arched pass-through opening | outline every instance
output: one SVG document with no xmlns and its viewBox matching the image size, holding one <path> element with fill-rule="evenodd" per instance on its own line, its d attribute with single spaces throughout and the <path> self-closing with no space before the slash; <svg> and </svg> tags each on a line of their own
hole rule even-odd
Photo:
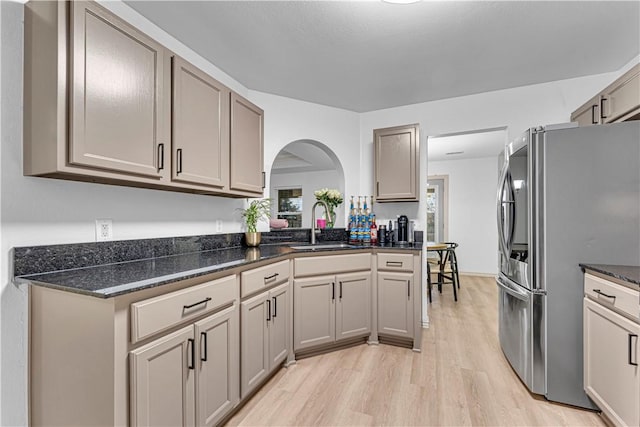
<svg viewBox="0 0 640 427">
<path fill-rule="evenodd" d="M 275 158 L 270 175 L 270 196 L 273 201 L 272 218 L 287 218 L 290 228 L 311 228 L 311 209 L 315 201 L 314 191 L 322 188 L 337 189 L 344 195 L 345 184 L 344 171 L 342 164 L 334 152 L 322 142 L 306 139 L 293 141 L 282 148 Z M 336 218 L 335 228 L 345 227 L 344 203 L 336 209 Z M 317 216 L 322 212 L 318 209 Z"/>
</svg>

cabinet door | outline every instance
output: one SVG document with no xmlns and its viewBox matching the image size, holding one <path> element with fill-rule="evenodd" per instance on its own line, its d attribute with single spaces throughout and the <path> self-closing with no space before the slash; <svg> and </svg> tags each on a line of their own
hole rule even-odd
<svg viewBox="0 0 640 427">
<path fill-rule="evenodd" d="M 196 408 L 197 426 L 214 426 L 228 413 L 239 400 L 239 332 L 238 328 L 239 314 L 238 306 L 234 305 L 200 321 L 195 324 L 195 337 L 199 344 L 196 353 L 196 392 Z"/>
<path fill-rule="evenodd" d="M 376 201 L 418 201 L 417 187 L 418 165 L 418 125 L 411 125 L 374 130 L 375 170 L 376 189 Z"/>
<path fill-rule="evenodd" d="M 173 98 L 172 136 L 173 180 L 178 181 L 209 186 L 223 189 L 228 186 L 229 169 L 229 89 L 199 69 L 178 57 L 173 57 L 172 64 Z"/>
<path fill-rule="evenodd" d="M 622 116 L 640 107 L 640 65 L 637 65 L 615 82 L 615 84 L 608 88 L 603 95 L 602 102 L 604 123 L 608 123 L 613 122 Z"/>
<path fill-rule="evenodd" d="M 298 350 L 335 341 L 335 309 L 336 287 L 334 276 L 322 276 L 305 279 L 298 279 L 294 281 L 294 350 Z"/>
<path fill-rule="evenodd" d="M 270 300 L 271 320 L 268 326 L 269 330 L 269 350 L 270 370 L 272 370 L 286 359 L 289 353 L 289 326 L 290 322 L 289 293 L 289 282 L 277 287 L 269 292 Z"/>
<path fill-rule="evenodd" d="M 380 333 L 403 337 L 412 338 L 414 333 L 413 328 L 414 323 L 413 312 L 413 297 L 412 290 L 413 274 L 408 273 L 386 272 L 378 272 L 378 332 Z"/>
<path fill-rule="evenodd" d="M 161 338 L 130 353 L 131 387 L 131 425 L 136 426 L 154 426 L 161 425 L 184 426 L 194 426 L 195 404 L 194 405 L 195 380 L 193 327 L 189 326 Z"/>
<path fill-rule="evenodd" d="M 269 320 L 267 303 L 269 296 L 269 292 L 265 292 L 257 296 L 241 303 L 241 397 L 243 398 L 261 382 L 267 375 L 269 371 L 269 345 L 268 328 L 267 324 Z"/>
<path fill-rule="evenodd" d="M 336 276 L 337 290 L 336 317 L 336 340 L 359 336 L 368 335 L 371 331 L 371 272 L 356 273 L 344 274 Z"/>
<path fill-rule="evenodd" d="M 639 325 L 590 300 L 585 297 L 584 302 L 584 381 L 585 391 L 616 425 L 640 426 L 640 367 L 632 363 L 640 364 L 640 346 L 639 341 L 640 329 Z"/>
<path fill-rule="evenodd" d="M 230 165 L 231 171 L 230 186 L 232 190 L 246 192 L 262 196 L 264 187 L 263 158 L 263 127 L 264 113 L 260 108 L 235 93 L 231 93 L 231 154 Z"/>
<path fill-rule="evenodd" d="M 571 118 L 571 122 L 577 122 L 580 126 L 584 126 L 595 125 L 600 123 L 600 95 L 594 97 L 587 102 L 578 109 L 572 113 Z"/>
<path fill-rule="evenodd" d="M 168 110 L 164 105 L 169 95 L 164 92 L 166 74 L 164 60 L 165 51 L 162 46 L 124 22 L 93 2 L 71 2 L 72 14 L 71 42 L 72 46 L 70 96 L 71 104 L 69 161 L 73 164 L 157 178 L 164 175 L 164 161 L 161 157 L 166 143 L 163 122 L 168 119 Z"/>
</svg>

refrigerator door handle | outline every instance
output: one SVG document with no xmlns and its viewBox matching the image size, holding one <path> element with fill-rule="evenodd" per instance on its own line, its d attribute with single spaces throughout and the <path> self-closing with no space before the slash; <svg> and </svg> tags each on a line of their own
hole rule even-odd
<svg viewBox="0 0 640 427">
<path fill-rule="evenodd" d="M 507 178 L 508 172 L 508 166 L 505 164 L 500 176 L 497 195 L 497 223 L 499 239 L 500 249 L 504 257 L 508 259 L 510 256 L 510 252 L 508 249 L 504 233 L 505 216 L 504 214 L 503 205 L 508 202 L 503 199 L 503 196 Z"/>
<path fill-rule="evenodd" d="M 508 203 L 509 207 L 509 218 L 508 227 L 509 233 L 505 240 L 509 256 L 510 256 L 512 249 L 515 232 L 516 212 L 515 191 L 511 174 L 508 171 L 506 179 L 506 184 L 508 187 L 511 198 Z"/>
<path fill-rule="evenodd" d="M 505 292 L 514 297 L 523 301 L 528 301 L 530 298 L 530 294 L 524 290 L 511 286 L 507 283 L 503 282 L 499 276 L 496 280 L 499 287 L 503 289 Z"/>
</svg>

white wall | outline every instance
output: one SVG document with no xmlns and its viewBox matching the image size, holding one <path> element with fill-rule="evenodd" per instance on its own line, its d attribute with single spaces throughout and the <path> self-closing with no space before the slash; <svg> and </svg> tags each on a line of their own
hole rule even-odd
<svg viewBox="0 0 640 427">
<path fill-rule="evenodd" d="M 465 159 L 446 161 L 428 162 L 429 175 L 449 175 L 449 211 L 447 220 L 449 233 L 447 240 L 458 243 L 460 247 L 456 250 L 460 272 L 469 273 L 496 274 L 497 268 L 498 239 L 496 224 L 496 208 L 495 201 L 498 176 L 498 158 L 480 158 L 476 159 Z"/>
<path fill-rule="evenodd" d="M 302 188 L 303 199 L 302 222 L 302 228 L 311 228 L 311 209 L 316 200 L 314 195 L 314 191 L 322 188 L 341 189 L 342 185 L 339 181 L 337 171 L 315 171 L 313 172 L 278 174 L 271 175 L 270 192 L 274 208 L 277 212 L 277 190 L 284 188 Z M 344 203 L 336 209 L 337 221 L 334 227 L 344 227 Z M 316 208 L 316 218 L 321 218 L 324 211 L 320 208 Z"/>
<path fill-rule="evenodd" d="M 344 172 L 344 194 L 347 201 L 349 195 L 359 195 L 360 175 L 359 114 L 334 108 L 255 91 L 249 91 L 249 99 L 265 110 L 265 145 L 264 149 L 265 169 L 267 176 L 266 182 L 270 183 L 271 167 L 279 151 L 292 141 L 303 140 L 312 140 L 320 142 L 328 147 L 338 158 Z M 344 205 L 340 224 L 345 224 Z M 266 194 L 271 194 L 270 189 L 266 188 Z"/>
</svg>

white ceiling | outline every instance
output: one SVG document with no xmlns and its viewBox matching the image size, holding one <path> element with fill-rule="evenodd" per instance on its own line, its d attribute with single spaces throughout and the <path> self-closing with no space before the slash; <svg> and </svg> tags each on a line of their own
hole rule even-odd
<svg viewBox="0 0 640 427">
<path fill-rule="evenodd" d="M 455 160 L 476 158 L 493 157 L 497 159 L 498 155 L 504 148 L 506 142 L 506 132 L 503 128 L 499 130 L 490 130 L 470 133 L 429 137 L 427 142 L 428 150 L 428 162 L 434 161 Z"/>
<path fill-rule="evenodd" d="M 133 8 L 250 89 L 360 112 L 619 70 L 640 53 L 640 1 L 615 2 L 611 1 L 564 2 L 552 1 L 428 1 L 407 5 L 390 4 L 379 1 L 147 1 L 124 0 Z"/>
<path fill-rule="evenodd" d="M 271 174 L 301 173 L 316 171 L 320 171 L 337 170 L 334 162 L 324 151 L 311 143 L 300 140 L 292 143 L 283 148 L 273 161 Z"/>
</svg>

